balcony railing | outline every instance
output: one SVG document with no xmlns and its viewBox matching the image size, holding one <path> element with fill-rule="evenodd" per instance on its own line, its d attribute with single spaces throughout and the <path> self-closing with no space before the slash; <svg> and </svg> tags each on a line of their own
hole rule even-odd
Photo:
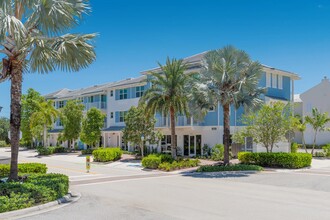
<svg viewBox="0 0 330 220">
<path fill-rule="evenodd" d="M 155 127 L 170 127 L 170 117 L 156 117 L 156 120 Z M 191 126 L 191 119 L 190 117 L 182 116 L 177 116 L 176 119 L 176 126 Z"/>
<path fill-rule="evenodd" d="M 98 109 L 106 109 L 107 107 L 107 103 L 105 102 L 94 102 L 92 103 L 84 103 L 85 107 L 85 110 L 88 110 L 94 107 Z"/>
</svg>

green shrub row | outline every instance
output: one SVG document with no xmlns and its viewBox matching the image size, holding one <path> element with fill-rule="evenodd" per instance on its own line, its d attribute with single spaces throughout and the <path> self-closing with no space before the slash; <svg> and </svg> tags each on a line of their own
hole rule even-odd
<svg viewBox="0 0 330 220">
<path fill-rule="evenodd" d="M 197 169 L 197 172 L 212 172 L 231 171 L 262 171 L 263 169 L 262 167 L 257 165 L 241 164 L 236 164 L 234 165 L 230 165 L 226 166 L 222 165 L 208 165 L 202 166 Z"/>
<path fill-rule="evenodd" d="M 307 153 L 282 153 L 284 152 L 276 153 L 259 153 L 243 152 L 239 152 L 238 157 L 239 161 L 244 164 L 252 164 L 267 167 L 291 168 L 294 169 L 301 168 L 310 166 L 311 164 L 312 159 L 312 155 Z"/>
<path fill-rule="evenodd" d="M 18 164 L 18 172 L 21 173 L 33 173 L 44 174 L 47 172 L 47 168 L 46 164 L 36 163 L 20 163 L 22 164 Z M 0 164 L 0 177 L 4 177 L 9 175 L 10 171 L 10 165 L 8 164 Z"/>
<path fill-rule="evenodd" d="M 187 168 L 194 167 L 198 166 L 200 162 L 198 159 L 183 159 L 185 160 L 175 161 L 171 162 L 173 163 L 166 162 L 162 162 L 164 163 L 159 164 L 158 169 L 165 171 L 169 171 L 181 169 Z"/>
<path fill-rule="evenodd" d="M 60 198 L 67 194 L 69 186 L 69 180 L 67 176 L 60 174 L 33 174 L 28 177 L 26 181 L 22 183 L 18 182 L 9 182 L 0 184 L 0 213 L 29 207 L 40 204 L 43 204 Z"/>
<path fill-rule="evenodd" d="M 92 154 L 93 154 L 93 160 L 97 162 L 103 162 L 114 161 L 120 159 L 122 155 L 122 150 L 119 148 L 101 148 L 94 150 Z"/>
<path fill-rule="evenodd" d="M 81 150 L 81 154 L 84 155 L 92 154 L 95 149 L 89 148 L 87 149 Z"/>
<path fill-rule="evenodd" d="M 68 152 L 68 149 L 64 147 L 60 146 L 55 146 L 57 147 L 37 147 L 38 156 L 39 155 L 50 155 L 56 153 L 64 153 Z"/>
</svg>

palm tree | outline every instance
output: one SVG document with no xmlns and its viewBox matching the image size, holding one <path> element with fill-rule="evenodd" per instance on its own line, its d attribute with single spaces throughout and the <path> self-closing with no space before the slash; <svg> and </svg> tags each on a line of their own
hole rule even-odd
<svg viewBox="0 0 330 220">
<path fill-rule="evenodd" d="M 43 145 L 44 147 L 48 147 L 49 145 L 47 137 L 48 133 L 48 128 L 52 125 L 54 120 L 59 114 L 59 113 L 54 107 L 53 102 L 52 100 L 48 100 L 40 103 L 37 103 L 38 109 L 39 110 L 35 112 L 31 115 L 31 119 L 30 124 L 31 130 L 36 126 L 41 125 L 43 129 Z"/>
<path fill-rule="evenodd" d="M 241 106 L 250 107 L 256 107 L 263 102 L 259 97 L 266 90 L 258 87 L 259 81 L 261 74 L 262 66 L 257 62 L 251 61 L 248 54 L 231 46 L 227 46 L 221 49 L 208 52 L 203 59 L 204 64 L 204 68 L 201 72 L 200 77 L 200 81 L 202 84 L 201 88 L 207 90 L 209 95 L 214 99 L 214 106 L 217 106 L 219 102 L 222 105 L 224 114 L 223 116 L 224 120 L 224 144 L 225 148 L 224 155 L 224 163 L 229 164 L 230 132 L 230 106 L 234 105 L 235 109 Z"/>
<path fill-rule="evenodd" d="M 187 67 L 183 60 L 179 60 L 167 58 L 166 63 L 164 66 L 158 63 L 160 68 L 160 73 L 152 72 L 150 74 L 150 80 L 149 80 L 152 85 L 152 87 L 146 91 L 140 101 L 142 103 L 146 103 L 146 109 L 148 113 L 153 115 L 157 112 L 161 112 L 165 114 L 169 113 L 170 117 L 171 141 L 171 149 L 172 157 L 176 159 L 176 151 L 177 149 L 175 125 L 176 117 L 177 114 L 184 114 L 189 117 L 189 97 L 189 91 L 191 87 L 193 80 L 192 75 L 195 73 L 184 73 Z"/>
<path fill-rule="evenodd" d="M 316 108 L 313 108 L 312 111 L 312 116 L 306 116 L 305 119 L 306 122 L 311 125 L 314 131 L 314 137 L 313 146 L 311 154 L 313 155 L 316 143 L 317 134 L 318 132 L 327 131 L 330 129 L 325 126 L 330 122 L 330 119 L 327 112 L 323 113 L 319 112 L 320 111 Z"/>
<path fill-rule="evenodd" d="M 6 56 L 0 62 L 0 82 L 10 78 L 11 82 L 11 124 L 10 128 L 11 132 L 11 162 L 9 179 L 14 180 L 18 179 L 17 172 L 17 165 L 19 142 L 20 118 L 21 114 L 22 76 L 23 72 L 29 72 L 46 73 L 51 72 L 57 69 L 65 71 L 78 71 L 83 68 L 85 68 L 95 60 L 96 56 L 94 48 L 90 42 L 96 35 L 92 34 L 83 35 L 79 34 L 62 34 L 66 31 L 76 26 L 83 15 L 90 11 L 88 0 L 70 0 L 66 1 L 62 0 L 29 0 L 25 1 L 15 0 L 2 0 L 0 3 L 0 52 Z"/>
</svg>

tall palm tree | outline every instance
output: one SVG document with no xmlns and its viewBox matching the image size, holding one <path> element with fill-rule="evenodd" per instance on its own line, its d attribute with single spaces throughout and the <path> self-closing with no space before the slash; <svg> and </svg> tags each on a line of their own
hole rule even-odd
<svg viewBox="0 0 330 220">
<path fill-rule="evenodd" d="M 11 132 L 11 162 L 9 179 L 13 180 L 17 180 L 17 170 L 21 106 L 22 84 L 22 74 L 29 72 L 46 73 L 51 72 L 57 69 L 65 71 L 76 71 L 86 67 L 94 61 L 96 57 L 94 48 L 90 42 L 96 35 L 92 34 L 83 35 L 81 34 L 62 34 L 66 31 L 76 26 L 83 15 L 90 11 L 88 0 L 28 0 L 24 1 L 18 0 L 0 0 L 0 52 L 5 56 L 0 63 L 0 82 L 7 79 L 11 80 L 11 124 L 10 128 Z"/>
<path fill-rule="evenodd" d="M 330 119 L 327 112 L 321 113 L 317 108 L 313 108 L 312 111 L 312 115 L 310 116 L 306 116 L 305 119 L 306 123 L 311 125 L 314 131 L 314 135 L 313 146 L 311 153 L 313 155 L 316 143 L 317 136 L 318 132 L 327 131 L 329 130 L 329 128 L 325 126 L 330 122 Z"/>
<path fill-rule="evenodd" d="M 176 152 L 177 148 L 175 127 L 176 117 L 177 114 L 184 114 L 189 117 L 189 91 L 193 82 L 192 77 L 193 73 L 184 73 L 187 67 L 183 60 L 179 59 L 179 60 L 167 58 L 166 65 L 161 65 L 159 62 L 160 73 L 152 72 L 150 74 L 150 80 L 149 80 L 152 85 L 152 87 L 146 91 L 140 101 L 142 103 L 146 103 L 146 109 L 148 113 L 153 115 L 157 112 L 159 112 L 170 115 L 171 143 L 171 149 L 172 157 L 176 159 Z"/>
<path fill-rule="evenodd" d="M 208 52 L 203 59 L 204 67 L 200 75 L 200 82 L 204 85 L 199 87 L 207 90 L 209 95 L 214 98 L 214 106 L 217 106 L 218 102 L 222 105 L 223 109 L 224 126 L 224 144 L 225 148 L 224 155 L 224 163 L 229 164 L 230 132 L 230 106 L 233 105 L 236 109 L 241 106 L 250 107 L 256 107 L 263 102 L 259 97 L 266 90 L 258 87 L 259 81 L 262 71 L 262 66 L 257 62 L 252 61 L 247 53 L 230 46 L 223 47 L 224 48 Z"/>
<path fill-rule="evenodd" d="M 48 147 L 49 145 L 47 137 L 48 133 L 48 129 L 53 123 L 54 119 L 58 116 L 59 116 L 59 112 L 54 108 L 53 102 L 52 100 L 48 100 L 37 104 L 38 108 L 38 111 L 34 112 L 31 116 L 30 125 L 31 129 L 36 126 L 41 125 L 43 128 L 43 145 L 44 147 Z"/>
</svg>

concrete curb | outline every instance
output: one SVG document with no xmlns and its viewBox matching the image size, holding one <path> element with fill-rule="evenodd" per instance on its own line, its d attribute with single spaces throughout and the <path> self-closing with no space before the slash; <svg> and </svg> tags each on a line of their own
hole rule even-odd
<svg viewBox="0 0 330 220">
<path fill-rule="evenodd" d="M 0 214 L 0 219 L 16 219 L 20 217 L 30 216 L 36 214 L 45 212 L 50 211 L 54 209 L 64 207 L 77 201 L 81 198 L 81 193 L 76 193 L 74 194 L 70 192 L 68 194 L 61 198 L 55 201 L 50 202 L 45 204 L 35 206 L 23 209 L 1 213 Z M 60 206 L 62 205 L 61 204 L 67 204 L 65 205 Z"/>
</svg>

